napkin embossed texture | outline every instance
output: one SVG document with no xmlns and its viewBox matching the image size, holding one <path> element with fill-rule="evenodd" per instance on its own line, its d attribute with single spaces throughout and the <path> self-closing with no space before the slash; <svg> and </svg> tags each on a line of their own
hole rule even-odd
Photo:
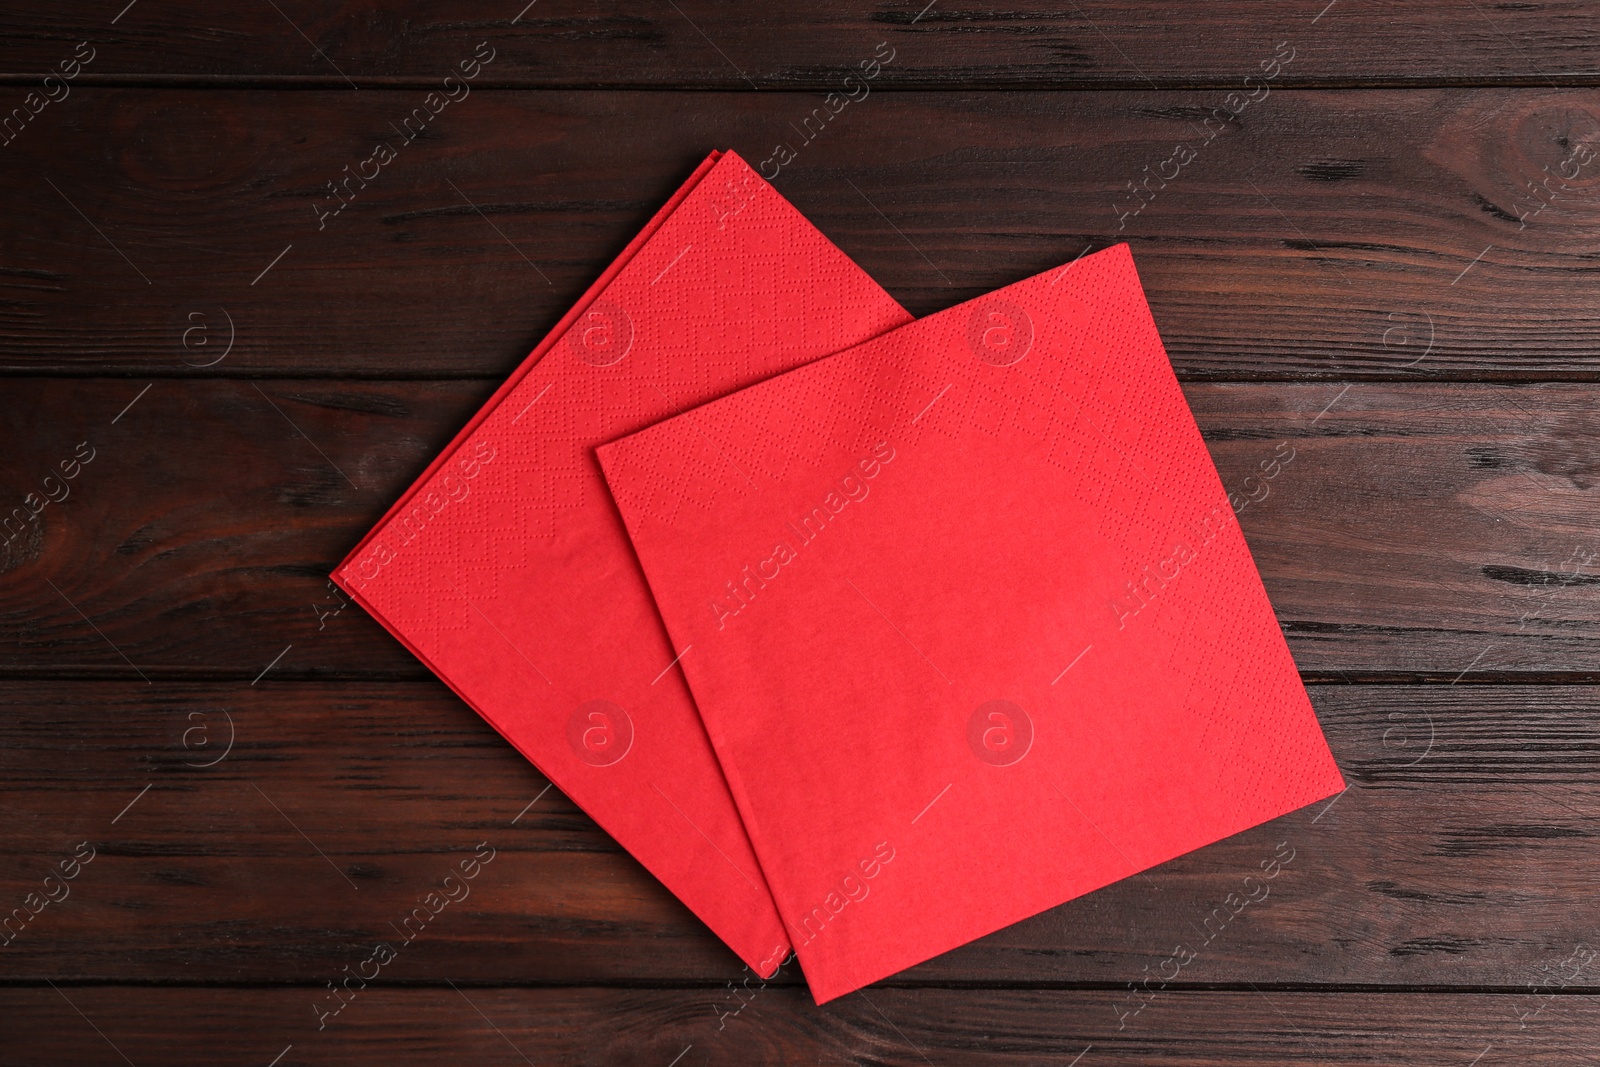
<svg viewBox="0 0 1600 1067">
<path fill-rule="evenodd" d="M 777 968 L 790 946 L 688 690 L 674 663 L 678 655 L 662 626 L 592 452 L 596 445 L 733 390 L 868 339 L 909 319 L 904 310 L 736 155 L 709 159 L 410 492 L 336 572 L 336 580 L 764 977 Z"/>
<path fill-rule="evenodd" d="M 929 317 L 600 448 L 598 454 L 676 648 L 690 646 L 681 663 L 813 992 L 821 1003 L 1067 900 L 1330 795 L 1343 787 L 1218 476 L 1167 359 L 1125 244 Z"/>
</svg>

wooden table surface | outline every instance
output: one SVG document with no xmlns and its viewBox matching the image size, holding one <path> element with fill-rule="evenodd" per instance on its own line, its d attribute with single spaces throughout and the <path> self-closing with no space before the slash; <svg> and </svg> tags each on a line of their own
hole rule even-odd
<svg viewBox="0 0 1600 1067">
<path fill-rule="evenodd" d="M 0 548 L 0 916 L 0 1064 L 930 1064 L 1573 1064 L 1600 1056 L 1600 862 L 1590 850 L 1600 809 L 1600 298 L 1600 4 L 1317 0 L 814 3 L 353 0 L 219 5 L 201 0 L 12 0 L 0 17 L 0 511 L 25 506 Z M 331 593 L 325 576 L 705 154 L 718 146 L 777 171 L 775 186 L 916 314 L 926 314 L 1118 241 L 1131 242 L 1166 342 L 1240 519 L 1337 760 L 1348 792 L 1058 908 L 818 1009 L 793 962 L 762 986 L 674 899 L 369 618 Z M 482 877 L 348 1002 L 330 991 L 462 857 L 491 849 Z M 1234 910 L 1241 879 L 1271 855 L 1291 856 L 1265 898 Z M 375 178 L 331 194 L 382 140 L 402 145 Z M 1293 457 L 1271 480 L 1246 480 L 1286 443 Z M 430 121 L 413 142 L 393 131 L 421 106 Z M 1200 946 L 1176 979 L 1166 980 L 1176 945 Z"/>
</svg>

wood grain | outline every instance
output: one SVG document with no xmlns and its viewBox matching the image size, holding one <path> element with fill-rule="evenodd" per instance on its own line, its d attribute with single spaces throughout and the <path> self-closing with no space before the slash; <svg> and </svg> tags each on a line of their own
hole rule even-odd
<svg viewBox="0 0 1600 1067">
<path fill-rule="evenodd" d="M 654 1064 L 1423 1064 L 1462 1067 L 1589 1062 L 1600 1013 L 1592 851 L 1600 755 L 1599 310 L 1591 290 L 1600 220 L 1600 11 L 1585 2 L 1283 0 L 1181 5 L 1142 0 L 762 4 L 375 0 L 221 6 L 190 0 L 16 1 L 0 21 L 0 525 L 33 492 L 40 515 L 0 534 L 0 921 L 0 1064 Z M 324 577 L 711 147 L 731 147 L 771 175 L 777 188 L 914 313 L 923 316 L 1120 240 L 1131 242 L 1157 319 L 1350 790 L 1072 902 L 818 1009 L 793 960 L 765 987 L 611 840 Z M 492 847 L 493 859 L 409 941 L 398 926 L 463 860 Z M 395 960 L 341 1009 L 329 984 L 360 968 L 380 941 L 400 946 Z M 398 129 L 474 57 L 480 73 L 412 139 Z M 1233 913 L 1245 876 L 1293 850 L 1264 897 Z M 396 160 L 333 194 L 382 141 Z M 84 848 L 95 854 L 68 882 L 44 880 Z M 42 76 L 93 52 L 67 84 Z"/>
<path fill-rule="evenodd" d="M 772 175 L 779 142 L 797 151 L 775 185 L 914 313 L 927 314 L 1123 239 L 1131 242 L 1173 361 L 1186 379 L 1594 380 L 1600 376 L 1600 314 L 1590 296 L 1600 205 L 1595 193 L 1600 109 L 1580 90 L 1273 91 L 1225 124 L 1208 118 L 1226 92 L 875 93 L 802 132 L 819 98 L 797 93 L 478 92 L 445 107 L 413 142 L 395 132 L 426 96 L 421 90 L 285 93 L 83 89 L 43 111 L 0 153 L 13 209 L 0 224 L 0 372 L 155 376 L 504 377 L 711 147 L 731 146 Z M 398 153 L 365 187 L 349 178 L 384 140 Z"/>
<path fill-rule="evenodd" d="M 43 0 L 8 4 L 0 25 L 0 72 L 42 75 L 80 40 L 92 41 L 99 52 L 84 77 L 226 85 L 240 81 L 332 86 L 438 81 L 484 40 L 498 53 L 486 76 L 505 86 L 671 86 L 830 89 L 882 40 L 898 52 L 884 77 L 888 84 L 919 87 L 1128 86 L 1239 81 L 1286 38 L 1306 56 L 1294 77 L 1319 84 L 1465 81 L 1547 85 L 1554 81 L 1593 83 L 1600 23 L 1592 6 L 1574 0 L 1473 6 L 1442 0 L 1419 0 L 1377 7 L 1348 0 L 1267 0 L 1255 3 L 1186 5 L 1139 0 L 1086 0 L 1062 5 L 1030 0 L 989 7 L 943 0 L 737 4 L 687 0 L 671 5 L 510 0 L 448 4 L 418 0 L 355 0 L 322 4 L 293 0 L 221 10 L 200 0 L 137 4 L 108 0 L 64 10 Z"/>
<path fill-rule="evenodd" d="M 501 989 L 411 990 L 389 986 L 365 989 L 319 1033 L 310 990 L 40 988 L 0 991 L 0 1034 L 7 1034 L 6 1063 L 108 1063 L 162 1064 L 267 1063 L 284 1052 L 283 1064 L 341 1064 L 379 1059 L 396 1067 L 442 1063 L 572 1065 L 735 1065 L 823 1063 L 901 1067 L 977 1063 L 1095 1067 L 1104 1064 L 1218 1065 L 1471 1064 L 1571 1065 L 1592 1056 L 1600 1001 L 1588 991 L 1557 996 L 1315 993 L 1252 990 L 1175 993 L 1150 1008 L 1151 1020 L 1118 1031 L 1115 993 L 1074 990 L 872 990 L 816 1008 L 799 989 L 761 989 L 732 1017 L 728 990 Z"/>
<path fill-rule="evenodd" d="M 304 684 L 267 681 L 221 685 L 64 682 L 0 684 L 0 848 L 11 860 L 0 873 L 0 905 L 9 913 L 84 841 L 96 851 L 60 903 L 47 905 L 0 949 L 7 977 L 15 980 L 246 982 L 289 981 L 318 986 L 373 952 L 376 941 L 401 944 L 395 925 L 484 841 L 495 851 L 459 902 L 446 905 L 385 972 L 396 982 L 716 983 L 739 979 L 740 964 L 662 888 L 461 703 L 435 683 Z M 1162 970 L 1182 945 L 1196 954 L 1172 984 L 1520 989 L 1579 942 L 1599 943 L 1590 906 L 1600 694 L 1594 687 L 1313 686 L 1314 704 L 1351 790 L 1082 898 L 896 976 L 889 985 L 1094 985 L 1118 990 Z M 1289 857 L 1274 879 L 1246 884 L 1272 856 Z"/>
<path fill-rule="evenodd" d="M 420 665 L 355 605 L 342 610 L 325 577 L 485 398 L 493 383 L 20 379 L 9 382 L 0 428 L 6 518 L 29 492 L 68 491 L 7 542 L 0 628 L 0 672 L 13 677 L 179 677 L 253 680 L 270 666 L 273 677 L 426 678 Z M 1239 517 L 1299 664 L 1310 676 L 1337 679 L 1352 671 L 1448 681 L 1544 671 L 1573 679 L 1600 677 L 1600 636 L 1590 623 L 1600 605 L 1594 516 L 1600 475 L 1596 386 L 1571 385 L 1366 384 L 1190 384 L 1186 391 L 1226 485 L 1244 506 Z M 96 453 L 71 481 L 44 480 L 86 442 Z"/>
</svg>

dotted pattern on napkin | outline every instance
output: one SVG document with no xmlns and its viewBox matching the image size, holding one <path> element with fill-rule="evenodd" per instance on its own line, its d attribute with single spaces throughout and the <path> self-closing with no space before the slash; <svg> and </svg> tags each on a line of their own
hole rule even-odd
<svg viewBox="0 0 1600 1067">
<path fill-rule="evenodd" d="M 855 344 L 909 320 L 903 309 L 733 153 L 725 153 L 555 343 L 373 534 L 338 576 L 366 607 L 753 966 L 788 947 L 722 775 L 679 672 L 666 670 L 674 656 L 592 452 L 595 446 L 733 390 Z M 628 749 L 615 760 L 576 750 L 568 720 L 595 700 L 627 719 Z"/>
</svg>

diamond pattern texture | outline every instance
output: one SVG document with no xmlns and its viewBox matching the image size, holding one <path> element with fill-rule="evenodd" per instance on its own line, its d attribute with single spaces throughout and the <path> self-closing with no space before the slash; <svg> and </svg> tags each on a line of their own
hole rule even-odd
<svg viewBox="0 0 1600 1067">
<path fill-rule="evenodd" d="M 336 580 L 754 968 L 768 976 L 790 950 L 786 936 L 694 706 L 655 608 L 593 454 L 596 445 L 718 396 L 868 339 L 910 319 L 905 311 L 739 158 L 728 152 L 707 161 L 334 575 Z"/>
<path fill-rule="evenodd" d="M 682 666 L 816 999 L 826 1001 L 1045 909 L 1340 791 L 1343 787 L 1220 481 L 1163 348 L 1125 244 L 932 316 L 601 447 L 599 457 L 675 646 L 693 645 Z"/>
</svg>

